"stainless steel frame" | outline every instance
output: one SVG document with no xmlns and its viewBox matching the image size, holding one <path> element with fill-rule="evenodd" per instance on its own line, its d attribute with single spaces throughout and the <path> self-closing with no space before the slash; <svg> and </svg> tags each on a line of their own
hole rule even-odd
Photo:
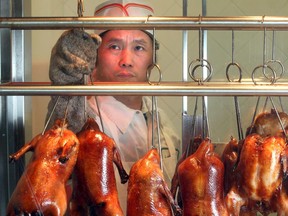
<svg viewBox="0 0 288 216">
<path fill-rule="evenodd" d="M 278 16 L 250 16 L 228 17 L 214 17 L 198 16 L 196 17 L 132 17 L 115 17 L 111 18 L 105 17 L 101 18 L 91 17 L 27 17 L 20 18 L 11 17 L 4 17 L 0 18 L 0 28 L 23 29 L 64 29 L 76 27 L 82 27 L 86 29 L 93 29 L 97 28 L 102 29 L 114 29 L 118 28 L 125 29 L 151 29 L 155 28 L 158 30 L 197 30 L 200 28 L 204 30 L 262 30 L 265 28 L 268 30 L 288 30 L 288 17 Z"/>
<path fill-rule="evenodd" d="M 25 61 L 23 55 L 25 51 L 26 30 L 43 29 L 65 29 L 75 27 L 83 27 L 87 29 L 103 28 L 108 29 L 122 28 L 123 29 L 136 29 L 179 30 L 185 30 L 183 33 L 183 46 L 187 46 L 187 38 L 188 30 L 234 30 L 288 30 L 288 17 L 262 16 L 228 17 L 208 17 L 204 16 L 190 17 L 186 16 L 180 17 L 151 17 L 125 18 L 121 17 L 109 18 L 81 17 L 23 17 L 23 11 L 24 0 L 1 0 L 0 7 L 1 56 L 0 54 L 1 68 L 0 75 L 1 79 L 0 92 L 0 102 L 1 106 L 0 117 L 1 126 L 0 159 L 0 182 L 6 187 L 0 187 L 0 215 L 5 215 L 5 210 L 12 190 L 15 186 L 20 175 L 23 167 L 19 166 L 13 166 L 8 164 L 8 155 L 18 149 L 24 142 L 25 133 L 24 128 L 26 129 L 29 124 L 25 124 L 26 120 L 30 116 L 26 114 L 27 107 L 25 102 L 29 102 L 29 95 L 111 95 L 119 94 L 155 95 L 190 96 L 288 96 L 288 87 L 287 83 L 282 83 L 275 85 L 256 85 L 248 83 L 237 84 L 205 83 L 205 85 L 198 85 L 194 83 L 187 82 L 187 76 L 186 66 L 183 70 L 183 82 L 175 83 L 162 83 L 159 85 L 140 84 L 134 85 L 116 84 L 106 85 L 100 84 L 88 86 L 50 86 L 49 84 L 37 83 L 25 83 L 25 76 L 29 75 L 31 70 Z M 25 5 L 30 4 L 30 0 L 25 0 Z M 183 0 L 183 5 L 187 7 L 187 1 Z M 184 50 L 183 56 L 187 55 L 187 50 Z M 184 60 L 183 64 L 187 66 L 187 61 Z M 183 12 L 187 9 L 183 7 Z"/>
<path fill-rule="evenodd" d="M 31 131 L 28 124 L 23 123 L 29 120 L 29 114 L 25 112 L 28 109 L 27 104 L 29 104 L 29 97 L 26 97 L 24 102 L 24 96 L 17 96 L 1 95 L 0 100 L 1 107 L 0 114 L 1 133 L 0 144 L 0 181 L 2 185 L 0 188 L 0 215 L 6 215 L 6 207 L 12 192 L 16 185 L 19 178 L 22 174 L 25 165 L 24 158 L 17 162 L 17 164 L 9 164 L 9 160 L 8 156 L 22 147 L 25 142 L 25 133 L 24 129 Z M 25 46 L 29 44 L 25 35 L 30 34 L 21 30 L 13 30 L 6 28 L 0 29 L 1 51 L 0 57 L 1 67 L 0 75 L 1 79 L 1 83 L 6 83 L 7 81 L 20 82 L 25 81 L 25 77 L 27 78 L 31 72 L 30 64 L 28 63 L 29 56 L 24 57 L 24 53 L 26 53 Z M 13 17 L 19 17 L 23 16 L 24 8 L 23 10 L 24 0 L 1 0 L 0 7 L 1 9 L 0 16 Z M 25 4 L 30 8 L 30 0 L 25 0 Z"/>
<path fill-rule="evenodd" d="M 262 84 L 256 85 L 252 83 L 250 84 L 228 83 L 211 82 L 200 85 L 194 82 L 163 82 L 158 85 L 150 85 L 146 83 L 124 84 L 123 83 L 117 84 L 95 83 L 93 85 L 75 86 L 52 86 L 48 84 L 44 85 L 39 85 L 39 83 L 32 83 L 35 85 L 6 84 L 0 86 L 0 95 L 42 95 L 46 96 L 51 95 L 100 95 L 133 95 L 178 96 L 252 96 L 288 96 L 288 83 L 266 84 Z"/>
</svg>

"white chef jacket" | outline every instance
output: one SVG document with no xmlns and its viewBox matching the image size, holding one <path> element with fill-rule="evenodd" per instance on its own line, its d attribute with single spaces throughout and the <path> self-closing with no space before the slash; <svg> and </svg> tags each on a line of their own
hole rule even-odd
<svg viewBox="0 0 288 216">
<path fill-rule="evenodd" d="M 87 101 L 90 109 L 96 114 L 96 121 L 103 132 L 110 137 L 113 138 L 120 153 L 122 162 L 125 169 L 129 174 L 131 168 L 134 163 L 145 155 L 151 147 L 152 139 L 152 116 L 151 112 L 152 102 L 148 97 L 143 97 L 141 110 L 137 110 L 131 109 L 122 103 L 118 101 L 112 96 L 97 96 L 98 107 L 97 106 L 95 97 L 89 97 Z M 163 171 L 166 182 L 169 185 L 174 174 L 179 152 L 178 150 L 180 146 L 180 140 L 169 123 L 168 119 L 160 109 L 158 109 L 160 122 L 161 143 L 163 163 Z M 117 187 L 120 204 L 124 213 L 126 212 L 127 198 L 127 187 L 128 183 L 124 184 L 121 184 L 120 178 L 117 170 L 115 168 L 115 174 L 117 183 Z M 153 134 L 156 147 L 158 147 L 157 126 L 156 122 L 153 124 L 154 130 Z M 103 130 L 99 116 L 98 108 L 99 107 L 103 125 L 104 125 L 104 130 Z M 145 113 L 147 120 L 146 120 L 143 113 Z"/>
</svg>

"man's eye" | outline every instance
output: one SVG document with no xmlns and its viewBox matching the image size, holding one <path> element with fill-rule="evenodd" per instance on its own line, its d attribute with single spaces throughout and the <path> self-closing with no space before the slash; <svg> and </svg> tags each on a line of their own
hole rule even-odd
<svg viewBox="0 0 288 216">
<path fill-rule="evenodd" d="M 136 45 L 135 50 L 139 51 L 144 50 L 144 47 L 142 46 L 137 46 Z"/>
<path fill-rule="evenodd" d="M 117 45 L 110 45 L 109 47 L 110 49 L 119 50 L 121 48 Z"/>
</svg>

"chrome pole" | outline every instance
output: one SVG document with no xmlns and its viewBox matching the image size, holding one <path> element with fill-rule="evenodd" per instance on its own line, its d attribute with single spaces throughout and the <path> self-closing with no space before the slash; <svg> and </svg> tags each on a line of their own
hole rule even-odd
<svg viewBox="0 0 288 216">
<path fill-rule="evenodd" d="M 151 29 L 155 28 L 158 30 L 194 30 L 200 28 L 204 30 L 231 30 L 235 29 L 240 30 L 258 30 L 266 28 L 268 30 L 288 30 L 288 16 L 249 16 L 227 17 L 192 16 L 182 17 L 174 17 L 149 17 L 149 21 L 146 17 L 103 17 L 99 18 L 93 17 L 25 17 L 21 18 L 11 17 L 4 17 L 0 18 L 0 28 L 21 29 L 65 29 L 75 27 L 75 28 L 79 27 L 87 29 L 114 29 L 118 28 L 125 29 Z"/>
<path fill-rule="evenodd" d="M 116 83 L 108 84 L 98 82 L 93 85 L 77 86 L 63 86 L 39 85 L 8 84 L 0 85 L 0 95 L 25 95 L 23 96 L 32 95 L 38 96 L 40 95 L 44 96 L 57 95 L 76 95 L 80 96 L 89 95 L 136 95 L 159 96 L 233 96 L 288 96 L 288 86 L 287 82 L 279 83 L 271 85 L 272 84 L 262 84 L 256 85 L 253 83 L 231 83 L 209 82 L 199 85 L 194 82 L 162 82 L 158 85 L 150 85 L 146 83 L 135 83 L 127 84 L 123 83 L 119 84 Z"/>
</svg>

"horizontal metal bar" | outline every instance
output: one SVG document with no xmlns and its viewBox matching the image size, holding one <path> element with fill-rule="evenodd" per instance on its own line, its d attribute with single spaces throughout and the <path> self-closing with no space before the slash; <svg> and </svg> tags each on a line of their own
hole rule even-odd
<svg viewBox="0 0 288 216">
<path fill-rule="evenodd" d="M 114 29 L 118 28 L 125 29 L 154 29 L 152 28 L 168 30 L 190 30 L 202 28 L 202 29 L 221 30 L 229 30 L 233 29 L 244 30 L 270 29 L 277 30 L 283 30 L 288 29 L 288 16 L 249 16 L 227 17 L 204 17 L 200 16 L 180 17 L 174 16 L 176 17 L 23 17 L 19 18 L 13 17 L 0 17 L 0 28 L 23 29 L 62 29 L 82 27 L 89 29 Z"/>
<path fill-rule="evenodd" d="M 82 96 L 87 95 L 142 95 L 153 96 L 151 95 L 160 96 L 233 96 L 288 96 L 288 83 L 285 83 L 270 85 L 261 84 L 257 85 L 253 84 L 223 83 L 219 83 L 211 82 L 200 85 L 194 82 L 164 82 L 158 85 L 152 85 L 145 83 L 101 83 L 97 83 L 81 86 L 52 86 L 46 83 L 35 84 L 31 83 L 26 83 L 18 84 L 13 83 L 0 85 L 0 95 L 33 95 L 37 96 L 62 95 Z"/>
</svg>

